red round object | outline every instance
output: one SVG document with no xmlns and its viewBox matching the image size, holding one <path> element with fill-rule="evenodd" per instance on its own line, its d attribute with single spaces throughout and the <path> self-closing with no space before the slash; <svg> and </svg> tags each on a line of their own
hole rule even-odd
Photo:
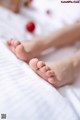
<svg viewBox="0 0 80 120">
<path fill-rule="evenodd" d="M 27 30 L 32 33 L 33 31 L 34 33 L 35 28 L 35 24 L 31 21 L 29 21 L 26 25 L 26 30 Z"/>
</svg>

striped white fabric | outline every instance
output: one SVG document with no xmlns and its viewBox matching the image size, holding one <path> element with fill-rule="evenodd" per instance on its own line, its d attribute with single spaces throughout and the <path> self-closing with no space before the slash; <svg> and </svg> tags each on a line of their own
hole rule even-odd
<svg viewBox="0 0 80 120">
<path fill-rule="evenodd" d="M 78 117 L 75 111 L 70 103 L 58 93 L 56 89 L 40 78 L 24 63 L 16 59 L 16 58 L 5 46 L 2 42 L 0 42 L 0 114 L 5 113 L 7 116 L 7 120 L 56 120 L 64 120 L 62 119 L 69 120 L 78 120 Z M 2 41 L 2 39 L 0 39 L 0 41 Z"/>
</svg>

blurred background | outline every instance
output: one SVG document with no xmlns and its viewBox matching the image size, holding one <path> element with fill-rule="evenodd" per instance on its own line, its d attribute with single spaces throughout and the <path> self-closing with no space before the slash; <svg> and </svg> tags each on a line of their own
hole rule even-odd
<svg viewBox="0 0 80 120">
<path fill-rule="evenodd" d="M 73 24 L 75 22 L 79 21 L 80 17 L 80 4 L 66 4 L 60 2 L 62 1 L 58 0 L 0 0 L 0 27 L 4 29 L 5 27 L 5 31 L 1 29 L 0 30 L 0 36 L 7 38 L 10 38 L 12 36 L 14 38 L 22 40 L 29 39 L 34 36 L 37 35 L 41 35 L 46 34 L 52 31 L 54 31 L 69 24 Z M 32 22 L 34 26 L 32 26 L 32 32 L 27 28 L 27 24 L 30 22 Z"/>
<path fill-rule="evenodd" d="M 45 35 L 49 33 L 50 32 L 55 31 L 61 28 L 74 23 L 76 22 L 80 22 L 80 4 L 78 3 L 61 3 L 61 0 L 0 0 L 0 37 L 3 38 L 4 43 L 6 41 L 4 40 L 11 38 L 21 40 L 19 41 L 31 40 L 32 37 L 37 36 Z M 44 60 L 52 60 L 52 54 L 49 54 L 49 56 L 44 58 L 46 59 Z M 64 53 L 65 57 L 66 55 L 70 55 L 72 50 L 74 49 L 70 48 L 68 48 L 68 52 L 69 50 L 71 51 L 65 54 Z M 57 59 L 59 58 L 59 60 L 61 55 L 63 57 L 63 53 L 61 50 L 61 54 Z"/>
</svg>

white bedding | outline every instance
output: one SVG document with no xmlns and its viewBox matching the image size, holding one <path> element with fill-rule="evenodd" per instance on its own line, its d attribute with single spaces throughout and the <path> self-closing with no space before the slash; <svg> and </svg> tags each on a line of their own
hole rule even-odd
<svg viewBox="0 0 80 120">
<path fill-rule="evenodd" d="M 73 107 L 69 101 L 60 95 L 56 89 L 40 78 L 24 63 L 16 59 L 16 58 L 0 41 L 0 114 L 6 114 L 7 116 L 7 120 L 53 120 L 55 119 L 59 120 L 66 119 L 64 120 L 69 120 L 73 119 L 74 120 L 78 120 L 79 117 L 73 108 Z M 1 38 L 0 40 L 2 40 Z"/>
<path fill-rule="evenodd" d="M 4 46 L 5 39 L 11 38 L 15 38 L 21 40 L 21 41 L 28 38 L 29 38 L 33 37 L 23 29 L 27 20 L 31 18 L 29 18 L 23 17 L 19 15 L 11 14 L 13 13 L 2 8 L 0 8 L 0 114 L 5 113 L 7 116 L 7 120 L 56 120 L 64 120 L 62 119 L 69 120 L 79 120 L 80 118 L 80 79 L 75 81 L 77 82 L 73 85 L 68 85 L 57 90 L 39 77 L 24 63 L 16 59 L 16 57 Z M 66 54 L 68 56 L 72 54 L 76 51 L 76 47 L 69 47 L 59 51 L 52 53 L 47 56 L 42 57 L 41 59 L 45 61 L 50 60 L 50 61 L 60 59 Z M 40 25 L 42 21 L 39 21 L 39 24 L 37 23 L 38 30 L 36 30 L 37 34 L 42 34 L 42 33 L 45 29 L 46 24 L 44 25 L 44 29 L 40 27 Z M 53 27 L 56 29 L 64 25 L 56 18 L 55 22 L 55 26 L 56 24 L 56 19 L 58 23 L 57 27 Z M 34 19 L 36 18 L 37 21 L 40 20 L 36 17 L 36 13 Z M 43 33 L 48 32 L 52 30 L 52 28 Z M 20 12 L 22 13 L 25 11 L 23 10 Z M 49 25 L 49 21 L 48 19 L 48 23 Z M 50 26 L 47 27 L 50 28 Z"/>
</svg>

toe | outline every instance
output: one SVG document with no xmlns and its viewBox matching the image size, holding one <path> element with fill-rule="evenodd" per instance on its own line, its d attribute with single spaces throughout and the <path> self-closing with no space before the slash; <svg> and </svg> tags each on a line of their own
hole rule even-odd
<svg viewBox="0 0 80 120">
<path fill-rule="evenodd" d="M 13 44 L 14 46 L 15 47 L 16 47 L 21 44 L 21 42 L 14 40 Z"/>
<path fill-rule="evenodd" d="M 53 76 L 48 78 L 48 82 L 52 85 L 57 88 L 61 85 L 60 84 L 55 75 Z"/>
<path fill-rule="evenodd" d="M 46 73 L 47 78 L 48 77 L 52 77 L 53 75 L 52 71 L 50 70 L 49 69 Z"/>
<path fill-rule="evenodd" d="M 11 39 L 7 40 L 7 43 L 6 41 L 7 45 L 11 45 L 15 47 L 16 47 L 16 46 L 21 44 L 22 43 L 16 40 Z"/>
<path fill-rule="evenodd" d="M 9 41 L 8 39 L 6 43 L 8 47 L 15 55 L 15 49 L 12 44 L 12 40 L 13 41 L 11 38 Z"/>
<path fill-rule="evenodd" d="M 33 70 L 37 70 L 38 69 L 37 62 L 38 64 L 38 60 L 39 59 L 35 58 L 31 60 L 30 60 L 29 64 L 30 66 Z"/>
<path fill-rule="evenodd" d="M 10 41 L 12 46 L 15 47 L 16 47 L 22 43 L 16 40 L 11 39 L 11 41 Z"/>
<path fill-rule="evenodd" d="M 29 64 L 32 69 L 34 70 L 38 69 L 37 62 L 38 64 L 38 60 L 39 59 L 35 58 L 31 60 L 30 60 Z"/>
<path fill-rule="evenodd" d="M 49 67 L 47 66 L 42 66 L 44 67 L 40 68 L 40 71 L 44 73 L 48 71 L 49 69 Z"/>
<path fill-rule="evenodd" d="M 41 61 L 40 60 L 37 64 L 38 68 L 41 68 L 45 66 L 45 63 Z"/>
<path fill-rule="evenodd" d="M 12 39 L 10 39 L 6 41 L 7 46 L 8 45 L 11 45 Z"/>
<path fill-rule="evenodd" d="M 12 46 L 14 46 L 14 40 L 12 38 L 10 41 Z"/>
<path fill-rule="evenodd" d="M 50 77 L 49 79 L 48 77 L 48 82 L 52 84 L 53 84 L 54 80 L 54 77 Z"/>
<path fill-rule="evenodd" d="M 16 41 L 12 39 L 9 39 L 9 41 L 8 39 L 6 43 L 8 47 L 14 54 L 16 54 L 15 47 L 18 47 L 16 46 L 20 44 L 20 42 L 18 41 Z"/>
</svg>

